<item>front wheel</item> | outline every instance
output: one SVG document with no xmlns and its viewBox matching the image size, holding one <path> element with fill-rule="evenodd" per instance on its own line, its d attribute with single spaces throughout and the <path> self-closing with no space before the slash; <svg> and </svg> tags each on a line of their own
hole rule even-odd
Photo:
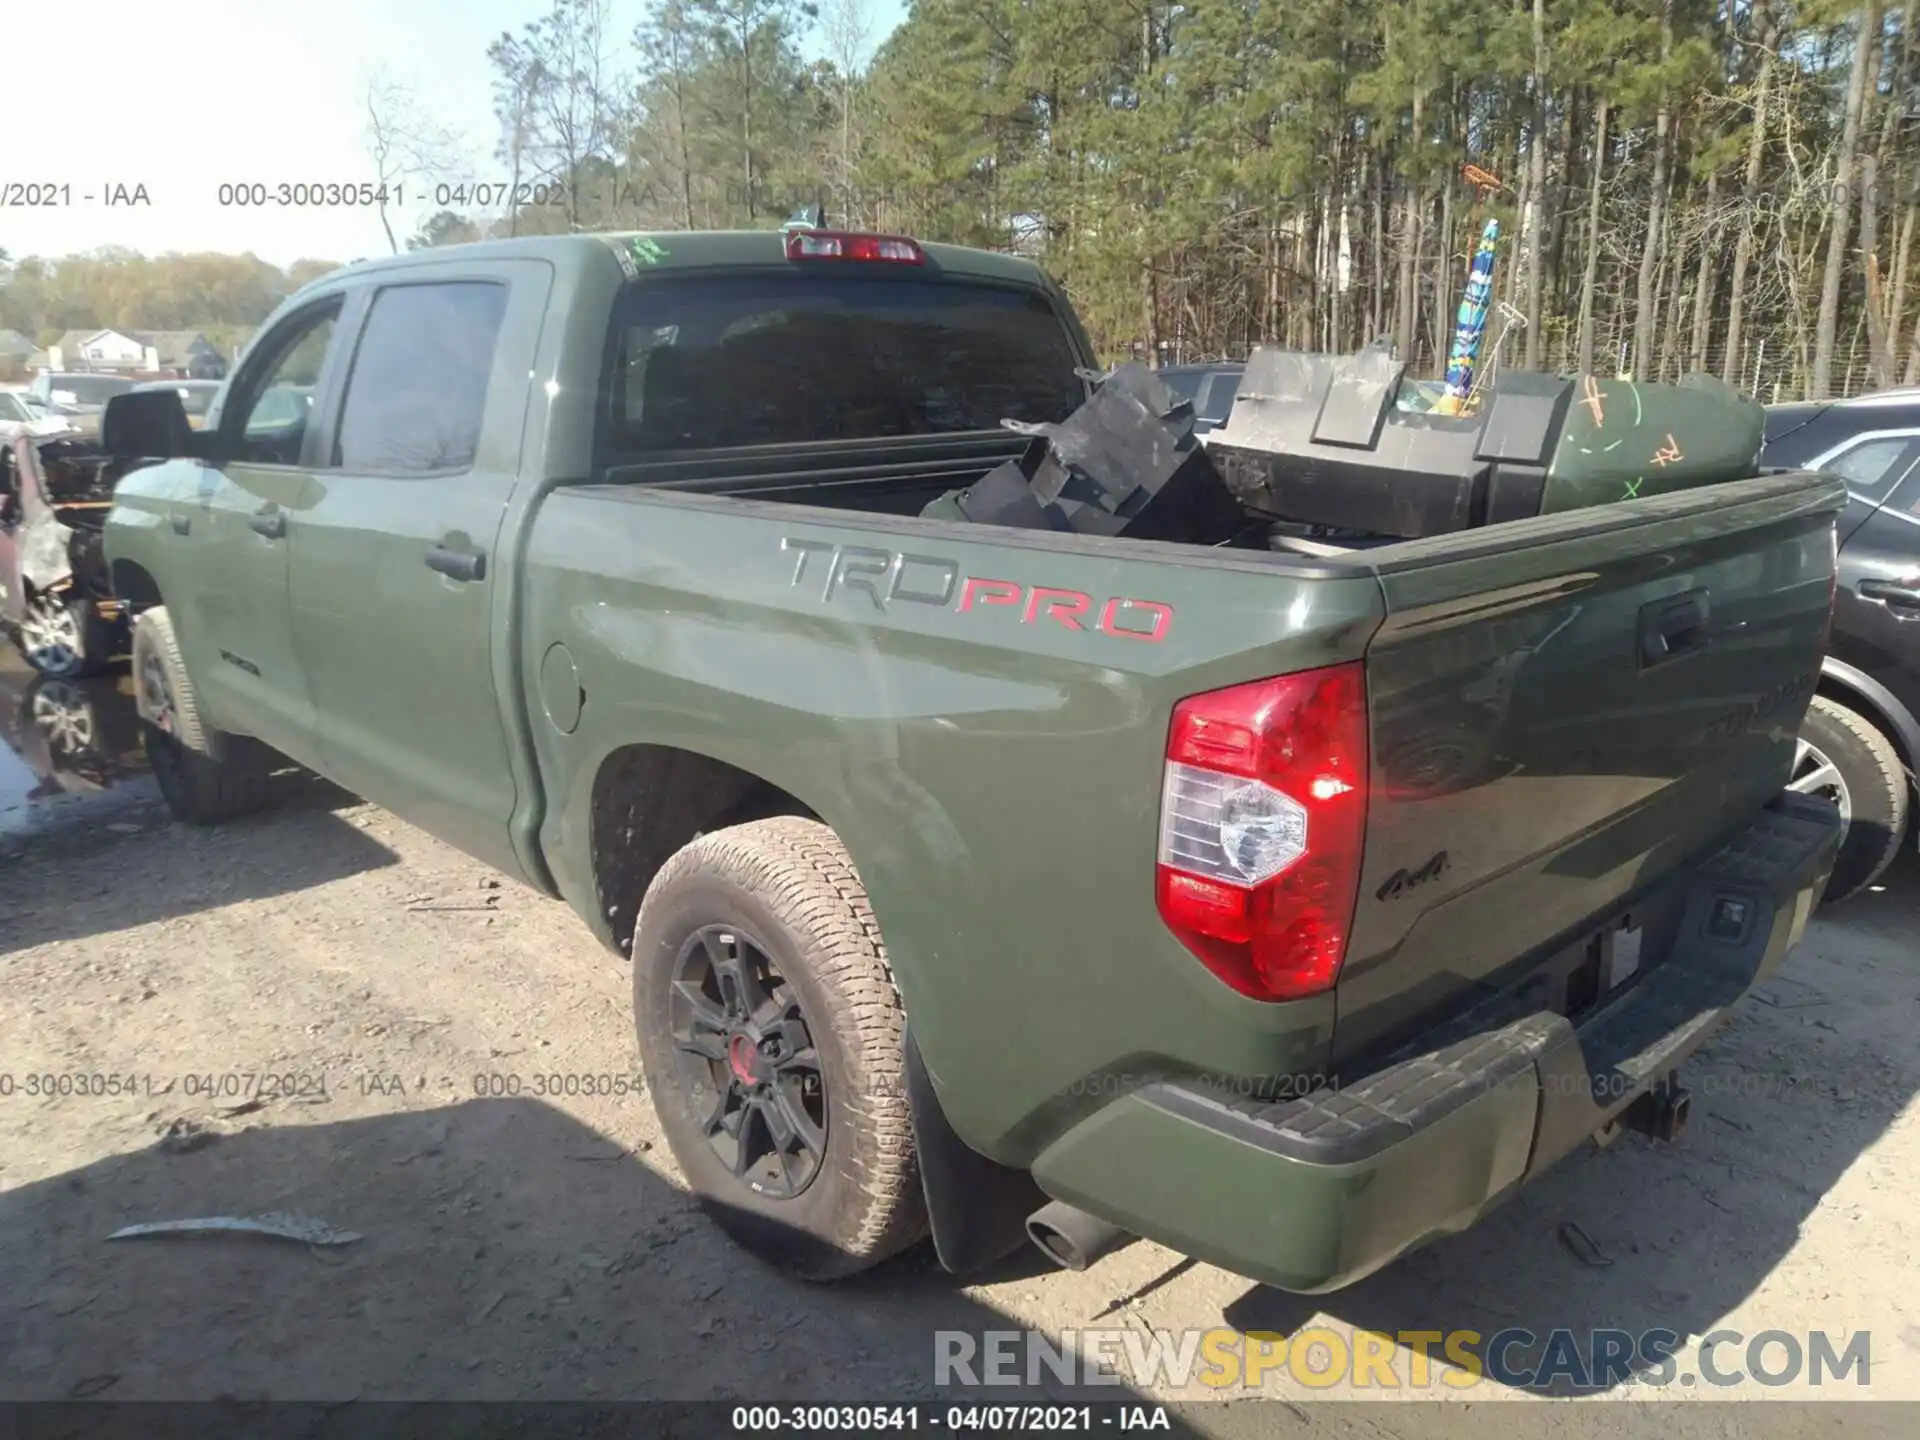
<svg viewBox="0 0 1920 1440">
<path fill-rule="evenodd" d="M 1851 897 L 1875 883 L 1894 860 L 1908 825 L 1911 797 L 1906 771 L 1891 741 L 1867 719 L 1823 696 L 1816 696 L 1810 704 L 1798 738 L 1790 788 L 1801 793 L 1824 795 L 1838 806 L 1845 832 L 1822 903 L 1833 904 Z"/>
<path fill-rule="evenodd" d="M 251 738 L 222 735 L 202 720 L 167 610 L 162 607 L 145 611 L 134 624 L 132 665 L 145 754 L 161 793 L 173 817 L 191 824 L 211 825 L 254 812 L 265 806 L 272 753 Z"/>
<path fill-rule="evenodd" d="M 780 816 L 704 835 L 674 855 L 651 883 L 639 912 L 633 948 L 635 1023 L 649 1086 L 674 1158 L 707 1211 L 735 1240 L 768 1261 L 810 1280 L 835 1280 L 867 1269 L 925 1235 L 926 1221 L 904 1079 L 904 1014 L 872 911 L 846 851 L 830 829 L 810 820 Z"/>
<path fill-rule="evenodd" d="M 110 658 L 110 632 L 108 624 L 99 617 L 92 599 L 67 592 L 35 592 L 27 598 L 26 610 L 18 626 L 18 644 L 23 657 L 36 672 L 49 678 L 70 680 L 98 674 Z"/>
</svg>

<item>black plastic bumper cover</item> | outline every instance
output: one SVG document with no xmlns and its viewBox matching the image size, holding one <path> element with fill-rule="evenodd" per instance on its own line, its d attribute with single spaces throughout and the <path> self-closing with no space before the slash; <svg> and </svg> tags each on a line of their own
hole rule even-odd
<svg viewBox="0 0 1920 1440">
<path fill-rule="evenodd" d="M 1150 1238 L 1290 1290 L 1329 1290 L 1350 1283 L 1428 1238 L 1464 1228 L 1506 1191 L 1557 1161 L 1663 1079 L 1719 1025 L 1742 996 L 1774 973 L 1799 938 L 1825 884 L 1841 837 L 1837 810 L 1825 801 L 1784 792 L 1692 874 L 1680 930 L 1668 955 L 1575 1024 L 1555 1013 L 1503 1013 L 1496 1007 L 1466 1012 L 1427 1035 L 1418 1050 L 1348 1085 L 1278 1102 L 1253 1101 L 1188 1081 L 1156 1083 L 1104 1109 L 1049 1148 L 1033 1170 L 1045 1190 Z M 1217 1164 L 1219 1184 L 1197 1184 L 1196 1163 Z M 1168 1160 L 1177 1158 L 1178 1182 L 1165 1179 Z"/>
</svg>

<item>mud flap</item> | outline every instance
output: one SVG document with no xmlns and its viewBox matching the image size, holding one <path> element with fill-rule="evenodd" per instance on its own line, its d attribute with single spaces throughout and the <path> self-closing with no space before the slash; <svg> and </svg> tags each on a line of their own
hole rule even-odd
<svg viewBox="0 0 1920 1440">
<path fill-rule="evenodd" d="M 955 1132 L 945 1116 L 910 1028 L 905 1036 L 905 1064 L 909 1102 L 924 1193 L 935 1250 L 943 1268 L 954 1274 L 975 1273 L 1029 1243 L 1024 1220 L 1049 1200 L 1026 1171 L 1003 1166 L 972 1149 Z"/>
</svg>

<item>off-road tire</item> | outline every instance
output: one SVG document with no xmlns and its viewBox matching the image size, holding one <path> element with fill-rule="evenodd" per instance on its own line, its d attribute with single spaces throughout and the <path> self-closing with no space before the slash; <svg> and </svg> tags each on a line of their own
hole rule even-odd
<svg viewBox="0 0 1920 1440">
<path fill-rule="evenodd" d="M 650 884 L 639 911 L 632 951 L 635 1021 L 649 1088 L 673 1155 L 702 1206 L 731 1237 L 758 1256 L 801 1278 L 828 1282 L 866 1270 L 924 1237 L 928 1228 L 905 1086 L 904 1011 L 875 919 L 848 854 L 833 831 L 818 822 L 782 815 L 702 835 L 673 856 Z M 695 1100 L 677 1065 L 669 1012 L 671 985 L 681 947 L 697 932 L 714 924 L 736 928 L 766 954 L 794 990 L 806 1015 L 825 1091 L 825 1155 L 811 1182 L 796 1196 L 773 1200 L 756 1194 L 727 1168 L 707 1138 Z"/>
<path fill-rule="evenodd" d="M 163 606 L 144 611 L 133 625 L 132 670 L 135 687 L 145 705 L 148 685 L 164 684 L 170 703 L 167 719 L 160 725 L 142 715 L 141 732 L 146 756 L 166 804 L 175 818 L 195 825 L 212 825 L 257 812 L 265 806 L 273 753 L 252 738 L 222 735 L 202 719 L 171 620 Z"/>
<path fill-rule="evenodd" d="M 1826 906 L 1844 901 L 1875 883 L 1894 860 L 1908 827 L 1912 798 L 1906 771 L 1893 744 L 1876 726 L 1855 712 L 1821 695 L 1811 700 L 1801 731 L 1802 738 L 1826 757 L 1839 772 L 1850 796 L 1851 819 L 1821 903 Z"/>
</svg>

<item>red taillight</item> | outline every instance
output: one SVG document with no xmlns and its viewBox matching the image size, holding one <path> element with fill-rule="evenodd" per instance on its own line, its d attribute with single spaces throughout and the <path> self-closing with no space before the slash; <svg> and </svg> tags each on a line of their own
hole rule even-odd
<svg viewBox="0 0 1920 1440">
<path fill-rule="evenodd" d="M 1283 1001 L 1321 992 L 1333 986 L 1345 955 L 1360 877 L 1368 796 L 1367 715 L 1363 665 L 1352 663 L 1256 682 L 1188 698 L 1175 707 L 1166 754 L 1156 886 L 1158 910 L 1171 931 L 1216 975 L 1241 993 L 1260 1000 Z"/>
<path fill-rule="evenodd" d="M 925 264 L 925 254 L 917 242 L 906 237 L 798 229 L 787 232 L 786 253 L 789 259 L 810 259 L 872 261 L 911 264 Z"/>
</svg>

